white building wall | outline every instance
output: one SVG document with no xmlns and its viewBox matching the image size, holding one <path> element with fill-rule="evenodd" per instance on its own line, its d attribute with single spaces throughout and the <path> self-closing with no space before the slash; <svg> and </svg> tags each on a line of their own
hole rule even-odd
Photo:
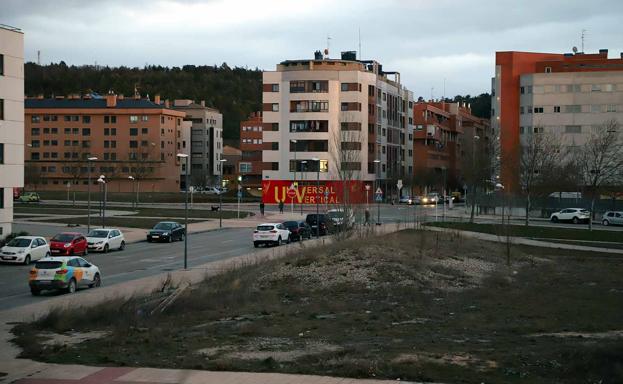
<svg viewBox="0 0 623 384">
<path fill-rule="evenodd" d="M 24 63 L 24 45 L 23 33 L 19 30 L 0 27 L 0 53 L 3 57 L 4 66 L 0 80 L 0 97 L 3 101 L 4 109 L 4 116 L 0 123 L 0 142 L 4 147 L 3 161 L 0 165 L 0 186 L 2 202 L 0 210 L 0 239 L 12 232 L 13 210 L 13 188 L 23 187 L 24 171 Z"/>
</svg>

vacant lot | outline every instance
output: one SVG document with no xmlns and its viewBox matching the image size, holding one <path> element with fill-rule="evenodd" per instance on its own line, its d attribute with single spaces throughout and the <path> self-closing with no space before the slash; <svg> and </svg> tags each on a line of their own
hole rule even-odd
<svg viewBox="0 0 623 384">
<path fill-rule="evenodd" d="M 598 254 L 572 253 L 536 248 L 513 248 L 509 265 L 498 244 L 463 239 L 455 235 L 408 231 L 381 238 L 356 239 L 323 248 L 305 249 L 288 258 L 233 270 L 185 291 L 168 306 L 159 306 L 172 290 L 125 302 L 114 301 L 86 310 L 56 311 L 35 323 L 19 325 L 14 330 L 16 342 L 24 348 L 22 356 L 48 362 L 105 365 L 121 365 L 222 370 L 289 372 L 342 376 L 461 383 L 554 383 L 616 383 L 623 381 L 623 305 L 623 260 Z"/>
</svg>

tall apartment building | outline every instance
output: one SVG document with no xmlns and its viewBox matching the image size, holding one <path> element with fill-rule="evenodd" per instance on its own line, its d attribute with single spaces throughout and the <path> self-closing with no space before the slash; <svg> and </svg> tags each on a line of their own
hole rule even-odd
<svg viewBox="0 0 623 384">
<path fill-rule="evenodd" d="M 350 186 L 352 192 L 361 195 L 365 184 L 371 185 L 378 180 L 386 194 L 395 190 L 395 182 L 413 173 L 412 141 L 407 139 L 413 132 L 413 94 L 400 83 L 400 74 L 396 72 L 386 72 L 378 62 L 357 60 L 353 52 L 342 52 L 342 59 L 329 59 L 316 52 L 314 59 L 284 61 L 277 65 L 276 71 L 263 72 L 263 185 L 265 202 L 273 202 L 284 197 L 273 191 L 300 180 L 300 185 L 314 186 L 318 176 L 325 186 L 341 188 L 339 183 L 349 179 L 358 182 Z M 313 203 L 313 199 L 301 201 Z M 299 196 L 303 194 L 299 185 Z"/>
<path fill-rule="evenodd" d="M 538 132 L 547 132 L 559 136 L 563 144 L 570 147 L 578 147 L 585 143 L 594 128 L 613 118 L 623 123 L 623 52 L 620 58 L 608 59 L 608 51 L 604 49 L 595 54 L 575 53 L 558 54 L 515 52 L 497 52 L 495 76 L 492 80 L 492 113 L 491 124 L 495 132 L 499 132 L 501 144 L 501 179 L 507 190 L 518 191 L 518 168 L 521 139 Z"/>
<path fill-rule="evenodd" d="M 25 119 L 26 165 L 25 170 L 26 186 L 32 189 L 53 190 L 87 190 L 89 173 L 94 186 L 99 175 L 104 175 L 108 183 L 108 190 L 112 192 L 131 192 L 135 186 L 129 176 L 137 179 L 141 191 L 162 192 L 176 192 L 180 190 L 180 163 L 176 156 L 181 135 L 182 121 L 186 113 L 166 108 L 157 95 L 154 101 L 139 97 L 127 98 L 112 93 L 102 97 L 95 95 L 73 95 L 46 99 L 41 96 L 25 99 Z M 97 161 L 91 161 L 90 172 L 88 157 L 97 157 Z"/>
<path fill-rule="evenodd" d="M 216 185 L 218 182 L 218 177 L 222 175 L 222 166 L 220 160 L 223 155 L 223 139 L 222 135 L 223 129 L 223 118 L 221 113 L 217 110 L 206 106 L 203 100 L 198 104 L 192 100 L 184 99 L 173 101 L 173 109 L 186 113 L 186 120 L 192 122 L 191 137 L 191 156 L 190 160 L 191 172 L 191 184 L 197 186 L 203 186 Z"/>
<path fill-rule="evenodd" d="M 254 188 L 261 188 L 263 164 L 262 160 L 263 140 L 263 127 L 262 112 L 255 112 L 246 120 L 240 122 L 240 139 L 241 159 L 238 164 L 238 169 L 239 173 L 242 177 L 242 182 L 245 187 Z"/>
<path fill-rule="evenodd" d="M 22 187 L 24 172 L 24 98 L 24 37 L 22 31 L 16 28 L 0 25 L 0 239 L 11 233 L 13 217 L 13 188 Z"/>
</svg>

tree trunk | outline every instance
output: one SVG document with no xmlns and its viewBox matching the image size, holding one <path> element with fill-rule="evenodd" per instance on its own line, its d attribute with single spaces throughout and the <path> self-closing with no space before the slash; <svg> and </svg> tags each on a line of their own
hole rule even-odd
<svg viewBox="0 0 623 384">
<path fill-rule="evenodd" d="M 592 230 L 593 214 L 594 210 L 595 196 L 593 193 L 591 200 L 591 205 L 589 215 L 589 231 L 593 231 Z"/>
<path fill-rule="evenodd" d="M 530 194 L 527 194 L 526 201 L 526 205 L 525 222 L 525 226 L 529 226 L 530 221 L 529 216 L 529 214 L 531 206 Z"/>
</svg>

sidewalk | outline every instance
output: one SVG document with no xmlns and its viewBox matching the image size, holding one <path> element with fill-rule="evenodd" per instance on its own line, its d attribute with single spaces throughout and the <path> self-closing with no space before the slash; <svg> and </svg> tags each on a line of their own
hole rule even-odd
<svg viewBox="0 0 623 384">
<path fill-rule="evenodd" d="M 10 330 L 16 322 L 31 321 L 46 313 L 52 308 L 61 307 L 84 308 L 114 298 L 126 298 L 147 294 L 162 286 L 163 281 L 169 276 L 173 284 L 187 283 L 195 284 L 207 278 L 240 265 L 247 265 L 273 259 L 286 257 L 296 252 L 300 244 L 294 243 L 280 247 L 255 250 L 250 254 L 224 260 L 215 261 L 191 269 L 171 272 L 86 291 L 73 295 L 61 295 L 48 300 L 10 310 L 0 311 L 0 372 L 7 374 L 0 377 L 0 383 L 39 384 L 61 384 L 65 383 L 86 384 L 106 383 L 111 384 L 178 384 L 341 384 L 383 384 L 395 383 L 395 380 L 368 380 L 306 375 L 241 372 L 226 372 L 146 368 L 138 367 L 94 367 L 78 365 L 63 365 L 42 363 L 24 359 L 18 359 L 19 349 L 9 341 L 12 337 Z M 400 229 L 400 226 L 386 225 L 379 227 L 369 227 L 377 234 L 388 233 Z M 318 246 L 333 241 L 331 237 L 308 240 L 305 247 Z"/>
</svg>

